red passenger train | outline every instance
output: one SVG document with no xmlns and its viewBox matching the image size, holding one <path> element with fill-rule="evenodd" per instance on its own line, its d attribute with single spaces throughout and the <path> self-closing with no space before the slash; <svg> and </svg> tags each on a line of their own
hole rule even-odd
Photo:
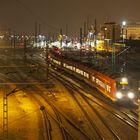
<svg viewBox="0 0 140 140">
<path fill-rule="evenodd" d="M 62 69 L 75 76 L 83 80 L 90 85 L 96 88 L 106 96 L 109 98 L 113 101 L 118 101 L 122 100 L 131 101 L 134 99 L 135 95 L 130 87 L 130 84 L 127 78 L 125 77 L 123 77 L 115 79 L 112 78 L 107 75 L 102 73 L 98 71 L 93 69 L 94 68 L 88 68 L 88 67 L 83 65 L 69 60 L 63 59 L 59 57 L 57 57 L 53 55 L 51 55 L 50 60 L 51 65 L 52 65 L 60 69 Z"/>
</svg>

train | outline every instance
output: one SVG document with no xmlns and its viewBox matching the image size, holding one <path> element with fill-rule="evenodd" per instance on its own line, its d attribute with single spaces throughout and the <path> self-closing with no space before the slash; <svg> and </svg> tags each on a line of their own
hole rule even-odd
<svg viewBox="0 0 140 140">
<path fill-rule="evenodd" d="M 115 78 L 113 78 L 110 76 L 94 69 L 73 61 L 68 60 L 61 57 L 56 56 L 52 54 L 50 56 L 50 64 L 55 67 L 65 71 L 82 80 L 89 85 L 95 88 L 114 102 L 125 101 L 133 101 L 135 97 L 135 94 L 130 82 L 130 79 L 124 76 Z"/>
</svg>

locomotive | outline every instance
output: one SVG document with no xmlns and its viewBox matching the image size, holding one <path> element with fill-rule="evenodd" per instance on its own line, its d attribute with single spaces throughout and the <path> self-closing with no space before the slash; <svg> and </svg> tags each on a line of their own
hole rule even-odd
<svg viewBox="0 0 140 140">
<path fill-rule="evenodd" d="M 135 94 L 132 88 L 131 87 L 130 80 L 126 77 L 122 77 L 112 78 L 112 77 L 105 74 L 92 68 L 90 68 L 79 63 L 74 62 L 69 60 L 67 60 L 63 58 L 52 55 L 50 57 L 50 64 L 55 67 L 63 70 L 77 77 L 85 82 L 90 85 L 94 87 L 106 96 L 113 101 L 133 101 L 135 97 Z"/>
</svg>

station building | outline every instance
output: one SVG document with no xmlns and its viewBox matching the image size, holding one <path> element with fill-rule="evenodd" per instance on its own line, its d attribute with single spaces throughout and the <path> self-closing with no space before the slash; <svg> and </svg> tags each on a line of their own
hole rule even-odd
<svg viewBox="0 0 140 140">
<path fill-rule="evenodd" d="M 101 32 L 101 38 L 104 40 L 108 40 L 112 42 L 116 42 L 120 40 L 121 29 L 120 25 L 115 23 L 116 22 L 106 22 L 102 25 L 101 26 L 101 30 L 100 28 Z"/>
<path fill-rule="evenodd" d="M 125 39 L 139 40 L 140 40 L 140 22 L 136 22 L 136 23 L 129 24 L 124 26 L 123 29 L 123 34 Z"/>
</svg>

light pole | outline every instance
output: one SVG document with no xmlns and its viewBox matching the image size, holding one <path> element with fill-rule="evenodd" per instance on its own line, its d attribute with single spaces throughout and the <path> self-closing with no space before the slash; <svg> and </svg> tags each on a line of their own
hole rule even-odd
<svg viewBox="0 0 140 140">
<path fill-rule="evenodd" d="M 139 117 L 138 126 L 138 140 L 140 140 L 140 117 Z M 138 107 L 139 116 L 140 116 L 140 99 L 138 100 L 139 108 Z M 139 80 L 139 82 L 140 82 L 140 81 Z"/>
<path fill-rule="evenodd" d="M 80 28 L 80 60 L 82 63 L 82 57 L 81 48 L 83 43 L 82 38 L 83 40 L 82 35 L 82 28 Z"/>
<path fill-rule="evenodd" d="M 62 29 L 60 29 L 60 33 L 59 38 L 61 51 L 62 51 L 62 37 L 63 33 L 62 35 Z"/>
<path fill-rule="evenodd" d="M 16 39 L 15 30 L 14 33 L 14 37 L 13 44 L 14 42 L 13 47 L 13 60 L 15 60 L 15 49 L 16 43 Z"/>
<path fill-rule="evenodd" d="M 48 80 L 49 74 L 49 47 L 47 43 L 46 45 L 46 80 Z"/>
<path fill-rule="evenodd" d="M 89 44 L 91 48 L 91 41 L 93 33 L 91 32 L 89 32 Z"/>
<path fill-rule="evenodd" d="M 26 64 L 27 60 L 27 39 L 25 35 L 24 38 L 24 57 L 23 55 L 24 59 L 24 63 Z"/>
<path fill-rule="evenodd" d="M 112 26 L 112 72 L 114 73 L 116 70 L 116 63 L 115 50 L 115 44 L 114 46 L 115 40 L 115 28 L 116 27 Z"/>
<path fill-rule="evenodd" d="M 124 26 L 126 26 L 126 21 L 123 21 L 122 24 L 122 36 L 123 42 L 124 44 L 124 38 L 125 40 L 124 35 Z"/>
<path fill-rule="evenodd" d="M 88 54 L 89 62 L 90 64 L 91 52 L 91 48 L 92 50 L 91 44 L 91 40 L 93 33 L 91 32 L 90 31 L 88 35 L 89 43 L 89 47 Z"/>
</svg>

